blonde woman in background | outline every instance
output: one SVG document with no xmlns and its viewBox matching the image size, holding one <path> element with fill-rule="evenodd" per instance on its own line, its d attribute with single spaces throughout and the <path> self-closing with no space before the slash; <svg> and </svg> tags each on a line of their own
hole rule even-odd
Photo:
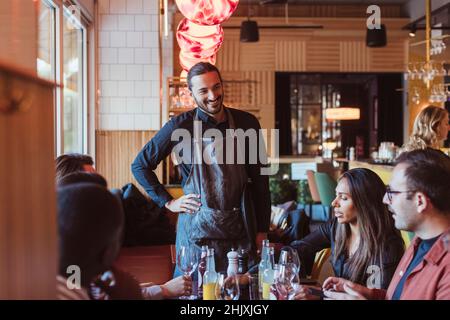
<svg viewBox="0 0 450 320">
<path fill-rule="evenodd" d="M 443 141 L 447 139 L 447 135 L 449 130 L 449 114 L 445 109 L 430 105 L 423 109 L 418 115 L 415 120 L 412 134 L 407 143 L 402 147 L 401 151 L 411 151 L 417 149 L 423 149 L 427 148 L 440 149 Z"/>
</svg>

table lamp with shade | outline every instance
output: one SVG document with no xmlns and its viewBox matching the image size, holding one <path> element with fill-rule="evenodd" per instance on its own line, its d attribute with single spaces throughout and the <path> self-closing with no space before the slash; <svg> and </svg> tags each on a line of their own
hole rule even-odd
<svg viewBox="0 0 450 320">
<path fill-rule="evenodd" d="M 334 121 L 356 120 L 360 120 L 360 108 L 356 107 L 339 107 L 335 108 L 329 108 L 325 109 L 325 116 L 326 120 L 331 122 Z M 333 151 L 337 146 L 337 141 L 329 137 L 323 144 L 324 149 L 332 150 L 331 153 L 331 161 L 333 161 Z"/>
</svg>

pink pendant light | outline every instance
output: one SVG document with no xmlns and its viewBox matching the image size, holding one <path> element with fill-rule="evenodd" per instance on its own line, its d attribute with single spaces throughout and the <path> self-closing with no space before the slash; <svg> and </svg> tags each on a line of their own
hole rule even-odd
<svg viewBox="0 0 450 320">
<path fill-rule="evenodd" d="M 195 57 L 192 53 L 181 51 L 180 50 L 179 60 L 182 67 L 186 72 L 188 72 L 192 66 L 193 66 L 199 62 L 208 62 L 212 64 L 215 64 L 216 60 L 216 55 L 204 58 L 199 58 Z"/>
<path fill-rule="evenodd" d="M 220 24 L 227 20 L 231 16 L 238 6 L 239 0 L 176 0 L 176 4 L 181 12 L 186 18 L 195 23 L 201 25 L 215 25 Z"/>
<path fill-rule="evenodd" d="M 184 18 L 180 23 L 177 30 L 177 41 L 182 51 L 191 53 L 195 58 L 204 59 L 216 54 L 222 44 L 224 36 L 223 29 L 220 25 L 212 26 L 200 26 Z"/>
</svg>

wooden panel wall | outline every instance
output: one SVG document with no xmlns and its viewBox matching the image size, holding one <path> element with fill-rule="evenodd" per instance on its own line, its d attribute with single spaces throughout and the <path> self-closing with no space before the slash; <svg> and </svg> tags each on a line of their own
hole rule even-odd
<svg viewBox="0 0 450 320">
<path fill-rule="evenodd" d="M 0 299 L 56 299 L 57 248 L 56 199 L 55 191 L 53 103 L 53 85 L 5 68 L 0 67 L 0 106 L 9 105 L 9 96 L 13 91 L 19 97 L 23 94 L 25 103 L 21 104 L 22 110 L 5 114 L 0 110 L 0 252 Z"/>
<path fill-rule="evenodd" d="M 0 1 L 0 58 L 4 63 L 13 64 L 27 69 L 34 74 L 36 74 L 36 59 L 38 50 L 37 46 L 38 32 L 38 21 L 37 23 L 39 1 Z"/>
<path fill-rule="evenodd" d="M 340 50 L 339 54 L 340 58 L 340 65 L 339 67 L 340 71 L 345 71 L 362 72 L 369 69 L 370 56 L 371 50 L 366 45 L 364 41 L 341 41 L 340 44 Z"/>
<path fill-rule="evenodd" d="M 280 41 L 275 41 L 275 70 L 280 71 L 289 71 L 293 70 L 304 71 L 306 70 L 306 41 L 286 41 L 282 40 Z"/>
<path fill-rule="evenodd" d="M 120 188 L 126 184 L 131 182 L 138 186 L 137 182 L 134 178 L 131 171 L 131 164 L 141 149 L 156 133 L 156 131 L 104 131 L 98 130 L 96 133 L 96 170 L 107 179 L 109 188 Z M 157 168 L 160 181 L 162 176 L 161 166 Z"/>
<path fill-rule="evenodd" d="M 401 29 L 410 20 L 402 18 L 384 18 L 383 22 L 387 27 L 388 41 L 387 46 L 382 48 L 368 48 L 365 43 L 366 31 L 366 18 L 336 18 L 340 15 L 351 14 L 333 6 L 319 6 L 312 8 L 309 16 L 302 18 L 294 17 L 289 19 L 290 25 L 321 25 L 323 29 L 260 29 L 260 41 L 256 43 L 240 43 L 239 38 L 239 27 L 242 21 L 247 18 L 233 15 L 224 25 L 225 31 L 225 38 L 221 48 L 218 53 L 216 64 L 221 71 L 224 79 L 229 79 L 256 80 L 252 93 L 256 96 L 249 100 L 254 101 L 254 105 L 244 107 L 251 109 L 254 114 L 259 117 L 262 127 L 269 129 L 274 128 L 275 124 L 275 72 L 403 72 L 405 63 L 407 59 L 407 31 Z M 262 26 L 285 25 L 285 17 L 269 17 L 252 17 Z M 177 58 L 174 62 L 174 75 L 181 72 Z M 174 58 L 178 56 L 179 47 L 176 43 Z M 310 17 L 316 15 L 329 15 L 329 18 Z M 181 17 L 176 14 L 175 21 L 175 26 Z M 367 17 L 364 11 L 360 16 Z M 349 6 L 347 9 L 355 13 Z M 391 13 L 395 16 L 393 8 Z"/>
</svg>

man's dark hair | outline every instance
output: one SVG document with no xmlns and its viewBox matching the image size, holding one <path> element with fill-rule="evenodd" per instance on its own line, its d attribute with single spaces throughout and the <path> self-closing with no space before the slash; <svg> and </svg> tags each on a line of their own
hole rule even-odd
<svg viewBox="0 0 450 320">
<path fill-rule="evenodd" d="M 57 193 L 58 215 L 59 250 L 59 274 L 67 278 L 67 266 L 76 265 L 81 268 L 83 285 L 87 285 L 92 277 L 101 273 L 111 266 L 102 265 L 102 256 L 106 249 L 118 249 L 120 244 L 120 237 L 124 223 L 124 214 L 119 200 L 104 187 L 91 183 L 78 183 L 59 188 Z"/>
<path fill-rule="evenodd" d="M 429 198 L 434 207 L 443 213 L 450 214 L 450 158 L 440 151 L 434 149 L 428 148 L 423 150 L 416 150 L 402 153 L 396 160 L 396 164 L 404 163 L 408 165 L 405 170 L 405 174 L 407 181 L 408 189 L 422 192 Z"/>
<path fill-rule="evenodd" d="M 191 81 L 193 77 L 204 74 L 210 72 L 216 72 L 218 75 L 221 82 L 222 82 L 222 78 L 220 73 L 217 67 L 210 63 L 206 62 L 200 62 L 196 64 L 195 64 L 189 71 L 187 75 L 187 81 L 188 87 L 191 91 L 192 85 Z"/>
<path fill-rule="evenodd" d="M 65 176 L 74 172 L 83 171 L 83 165 L 92 165 L 94 164 L 93 160 L 90 156 L 74 153 L 70 154 L 67 154 L 57 157 L 56 162 L 56 178 L 57 182 Z"/>
<path fill-rule="evenodd" d="M 84 183 L 93 183 L 101 186 L 107 188 L 107 182 L 104 177 L 99 174 L 95 173 L 87 172 L 83 172 L 79 171 L 81 172 L 74 172 L 67 175 L 58 180 L 58 187 L 61 187 L 73 184 L 86 182 Z"/>
</svg>

